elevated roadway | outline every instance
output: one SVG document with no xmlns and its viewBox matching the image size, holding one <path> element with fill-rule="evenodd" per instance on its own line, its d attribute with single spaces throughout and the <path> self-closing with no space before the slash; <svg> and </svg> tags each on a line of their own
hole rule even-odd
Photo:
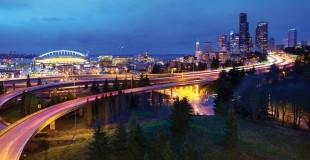
<svg viewBox="0 0 310 160">
<path fill-rule="evenodd" d="M 0 151 L 0 156 L 1 160 L 18 160 L 22 153 L 23 149 L 31 137 L 32 137 L 50 123 L 58 118 L 79 108 L 83 106 L 88 101 L 94 101 L 96 97 L 100 98 L 103 94 L 94 95 L 85 97 L 55 105 L 35 113 L 23 118 L 9 126 L 5 129 L 0 132 L 0 142 L 1 146 Z M 136 93 L 141 92 L 152 90 L 157 90 L 167 88 L 198 84 L 205 84 L 209 83 L 213 81 L 217 78 L 219 71 L 214 71 L 210 73 L 208 78 L 204 78 L 199 80 L 195 80 L 183 82 L 170 83 L 145 87 L 123 90 L 126 92 L 132 92 Z M 276 57 L 276 65 L 288 65 L 287 60 L 279 58 L 278 60 Z M 256 69 L 264 69 L 271 65 L 269 64 L 257 66 Z M 110 93 L 107 93 L 106 96 L 110 96 Z M 191 76 L 197 76 L 195 73 Z M 113 92 L 113 94 L 117 94 L 117 92 Z M 280 62 L 277 61 L 280 60 Z"/>
</svg>

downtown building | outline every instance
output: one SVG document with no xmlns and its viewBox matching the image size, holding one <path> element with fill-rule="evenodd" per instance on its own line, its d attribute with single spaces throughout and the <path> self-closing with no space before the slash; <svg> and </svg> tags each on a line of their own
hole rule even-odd
<svg viewBox="0 0 310 160">
<path fill-rule="evenodd" d="M 252 38 L 250 37 L 249 30 L 249 23 L 247 21 L 247 14 L 245 13 L 240 13 L 239 22 L 239 45 L 240 51 L 245 52 L 249 52 L 251 50 L 252 46 Z"/>
<path fill-rule="evenodd" d="M 297 44 L 297 31 L 294 27 L 293 29 L 290 29 L 288 33 L 288 41 L 287 44 L 288 42 L 288 47 L 295 47 Z"/>
<path fill-rule="evenodd" d="M 276 49 L 275 40 L 272 36 L 270 39 L 269 37 L 268 44 L 268 50 L 273 51 L 277 50 Z"/>
<path fill-rule="evenodd" d="M 201 49 L 200 46 L 200 41 L 199 43 L 198 38 L 195 44 L 195 57 L 197 61 L 200 61 L 202 57 L 202 53 L 203 54 Z"/>
<path fill-rule="evenodd" d="M 230 41 L 229 46 L 230 44 L 229 48 L 230 54 L 238 54 L 240 53 L 239 46 L 239 34 L 237 34 L 233 33 L 233 30 L 230 34 Z"/>
<path fill-rule="evenodd" d="M 205 42 L 205 53 L 211 53 L 212 51 L 212 42 Z"/>
<path fill-rule="evenodd" d="M 256 35 L 255 44 L 257 48 L 258 48 L 261 53 L 267 53 L 268 47 L 268 23 L 266 22 L 259 22 L 256 28 Z"/>
<path fill-rule="evenodd" d="M 227 36 L 225 35 L 219 35 L 217 39 L 219 39 L 217 41 L 218 51 L 221 52 L 227 52 L 228 47 L 227 44 Z"/>
</svg>

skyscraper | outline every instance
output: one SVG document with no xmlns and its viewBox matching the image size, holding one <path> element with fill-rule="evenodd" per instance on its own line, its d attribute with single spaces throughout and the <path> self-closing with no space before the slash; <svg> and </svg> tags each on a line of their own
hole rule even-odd
<svg viewBox="0 0 310 160">
<path fill-rule="evenodd" d="M 282 38 L 282 42 L 285 48 L 288 47 L 288 38 L 284 38 L 283 40 Z"/>
<path fill-rule="evenodd" d="M 212 43 L 210 42 L 205 42 L 205 53 L 211 53 L 212 51 Z"/>
<path fill-rule="evenodd" d="M 200 51 L 200 41 L 199 43 L 198 38 L 196 42 L 195 49 L 196 51 Z"/>
<path fill-rule="evenodd" d="M 232 31 L 230 34 L 230 53 L 233 54 L 238 54 L 239 52 L 239 34 L 234 34 Z"/>
<path fill-rule="evenodd" d="M 217 43 L 218 47 L 218 51 L 228 52 L 227 51 L 227 36 L 225 35 L 219 35 L 218 38 L 218 42 Z"/>
<path fill-rule="evenodd" d="M 239 37 L 240 35 L 239 44 L 240 50 L 245 51 L 249 51 L 250 49 L 250 40 L 249 27 L 249 23 L 247 21 L 247 14 L 245 13 L 240 13 L 239 22 Z"/>
<path fill-rule="evenodd" d="M 293 29 L 290 29 L 288 35 L 288 47 L 295 47 L 297 43 L 297 31 L 294 27 Z"/>
<path fill-rule="evenodd" d="M 195 52 L 195 56 L 198 61 L 200 61 L 202 54 L 202 52 L 200 48 L 200 42 L 197 40 L 199 39 L 197 39 L 195 47 L 196 47 Z"/>
<path fill-rule="evenodd" d="M 274 51 L 275 49 L 275 40 L 272 36 L 268 41 L 268 50 Z"/>
<path fill-rule="evenodd" d="M 268 45 L 268 23 L 266 22 L 259 22 L 256 28 L 256 35 L 255 44 L 262 53 L 267 53 Z"/>
</svg>

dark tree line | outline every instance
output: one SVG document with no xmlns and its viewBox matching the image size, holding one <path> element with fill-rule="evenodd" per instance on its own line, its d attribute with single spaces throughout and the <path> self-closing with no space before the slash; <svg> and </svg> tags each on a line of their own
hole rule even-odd
<svg viewBox="0 0 310 160">
<path fill-rule="evenodd" d="M 299 55 L 309 55 L 310 53 L 310 46 L 305 46 L 303 47 L 288 47 L 284 49 L 285 52 L 290 54 Z"/>
<path fill-rule="evenodd" d="M 144 110 L 145 109 L 149 109 L 151 107 L 156 110 L 161 107 L 163 99 L 163 95 L 160 93 L 153 92 L 148 94 L 146 92 L 138 94 L 134 93 L 125 93 L 120 90 L 119 89 L 118 94 L 113 95 L 111 91 L 109 95 L 103 94 L 100 99 L 98 97 L 92 102 L 87 102 L 84 108 L 84 117 L 87 123 L 90 128 L 95 122 L 99 122 L 104 124 L 108 124 L 117 120 L 121 118 L 123 114 L 130 110 L 140 109 Z M 149 96 L 152 101 L 148 101 Z"/>
<path fill-rule="evenodd" d="M 218 79 L 216 80 L 211 89 L 215 90 L 217 94 L 214 106 L 215 114 L 224 115 L 228 113 L 229 108 L 235 108 L 237 114 L 238 114 L 245 118 L 250 117 L 254 122 L 257 120 L 266 120 L 270 119 L 275 120 L 280 120 L 282 125 L 284 126 L 286 122 L 292 124 L 293 129 L 299 129 L 302 121 L 305 121 L 310 129 L 310 108 L 308 104 L 310 103 L 307 92 L 309 91 L 310 87 L 309 79 L 310 63 L 310 58 L 309 53 L 298 57 L 293 68 L 286 68 L 280 69 L 275 65 L 271 66 L 268 73 L 260 74 L 255 74 L 255 68 L 248 71 L 236 70 L 231 70 L 227 73 L 224 71 L 221 72 Z"/>
<path fill-rule="evenodd" d="M 85 115 L 84 115 L 89 127 L 95 122 L 101 122 L 105 124 L 109 124 L 110 122 L 120 118 L 121 116 L 129 110 L 140 108 L 145 108 L 150 105 L 149 104 L 148 100 L 147 102 L 147 97 L 148 97 L 146 93 L 139 94 L 129 93 L 125 93 L 120 90 L 119 89 L 118 95 L 113 95 L 111 91 L 109 96 L 103 95 L 102 95 L 100 99 L 96 98 L 94 102 L 88 102 L 84 108 L 85 112 Z"/>
<path fill-rule="evenodd" d="M 240 70 L 236 68 L 234 68 L 227 72 L 224 70 L 220 72 L 219 77 L 211 86 L 210 89 L 216 93 L 218 93 L 217 94 L 214 101 L 214 110 L 215 114 L 220 115 L 225 115 L 228 111 L 230 107 L 231 103 L 229 102 L 235 98 L 234 95 L 234 91 L 240 84 L 243 78 L 246 74 L 250 74 L 255 73 L 255 68 L 249 69 L 251 70 L 246 71 L 243 69 Z"/>
<path fill-rule="evenodd" d="M 23 116 L 26 116 L 31 114 L 41 109 L 67 101 L 75 99 L 73 93 L 69 92 L 64 96 L 60 96 L 62 95 L 58 94 L 53 95 L 50 101 L 46 102 L 42 95 L 41 94 L 38 98 L 35 93 L 29 92 L 23 92 L 22 96 L 21 97 L 21 112 Z"/>
<path fill-rule="evenodd" d="M 198 159 L 198 155 L 196 150 L 194 146 L 188 139 L 189 138 L 184 139 L 184 138 L 190 130 L 189 128 L 191 116 L 191 107 L 186 99 L 181 100 L 177 100 L 173 107 L 172 114 L 170 119 L 171 127 L 171 137 L 161 129 L 159 130 L 157 135 L 153 138 L 149 136 L 145 136 L 145 134 L 137 119 L 135 117 L 131 117 L 127 126 L 124 123 L 120 122 L 116 128 L 112 137 L 108 137 L 105 131 L 100 128 L 100 126 L 94 129 L 93 141 L 89 144 L 88 155 L 88 159 L 94 160 L 95 159 L 113 159 L 126 160 L 124 159 L 141 160 L 145 159 L 156 160 L 160 159 L 169 160 L 180 159 L 193 160 Z M 174 139 L 174 135 L 181 136 L 183 137 L 181 144 L 183 146 L 177 150 L 176 146 L 180 143 L 175 144 L 175 142 L 170 139 Z M 184 119 L 176 118 L 175 119 L 175 115 L 181 115 L 189 118 Z M 188 130 L 186 131 L 181 128 L 185 126 Z M 182 131 L 182 136 L 181 134 L 177 131 Z"/>
<path fill-rule="evenodd" d="M 5 89 L 4 84 L 3 82 L 0 82 L 0 95 L 5 93 Z"/>
<path fill-rule="evenodd" d="M 100 84 L 94 80 L 91 86 L 90 90 L 91 94 L 96 94 L 109 92 L 113 91 L 117 91 L 127 89 L 138 87 L 150 86 L 150 81 L 148 77 L 148 75 L 141 74 L 140 79 L 138 80 L 132 80 L 135 78 L 131 77 L 133 79 L 128 81 L 127 76 L 124 80 L 120 81 L 117 76 L 115 78 L 111 86 L 109 83 L 107 79 L 106 79 L 100 89 Z M 85 85 L 85 89 L 88 89 L 88 85 Z"/>
</svg>

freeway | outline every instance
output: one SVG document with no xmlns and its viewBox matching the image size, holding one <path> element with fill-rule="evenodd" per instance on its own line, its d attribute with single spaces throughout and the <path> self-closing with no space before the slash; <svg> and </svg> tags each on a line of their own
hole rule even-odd
<svg viewBox="0 0 310 160">
<path fill-rule="evenodd" d="M 46 84 L 38 86 L 16 90 L 6 94 L 0 96 L 0 110 L 3 105 L 4 104 L 10 100 L 20 96 L 24 92 L 30 92 L 51 89 L 64 87 L 73 86 L 74 84 L 79 85 L 91 84 L 93 81 L 93 79 L 91 79 L 96 77 L 96 82 L 100 83 L 104 83 L 104 78 L 100 78 L 100 76 L 96 75 L 92 75 L 90 76 L 88 75 L 91 80 L 81 80 L 74 82 L 73 81 L 57 83 L 50 84 Z M 164 74 L 156 75 L 160 77 L 158 79 L 155 75 L 151 75 L 150 79 L 153 84 L 156 83 L 161 82 L 169 83 L 167 82 L 185 81 L 189 81 L 197 79 L 197 77 L 201 78 L 205 78 L 208 77 L 213 74 L 218 73 L 222 70 L 220 69 L 217 70 L 207 71 L 185 72 L 187 73 L 174 73 L 173 75 L 167 76 L 167 74 Z M 265 69 L 267 68 L 273 63 L 277 64 L 282 66 L 287 64 L 292 63 L 292 61 L 272 55 L 269 55 L 269 60 L 270 64 L 259 64 L 253 65 L 258 69 Z M 252 66 L 246 66 L 242 68 L 248 69 L 252 67 Z M 231 69 L 232 68 L 226 68 L 227 71 Z M 107 78 L 113 78 L 114 76 L 114 75 L 109 77 Z M 80 78 L 84 77 L 84 75 L 80 75 L 82 76 L 78 78 Z M 111 79 L 109 80 L 112 81 Z"/>
<path fill-rule="evenodd" d="M 94 80 L 79 80 L 79 81 L 72 82 L 74 81 L 63 82 L 50 84 L 45 84 L 37 86 L 26 88 L 15 90 L 0 96 L 0 109 L 2 108 L 3 104 L 4 104 L 10 100 L 15 98 L 21 96 L 23 92 L 31 92 L 44 90 L 58 88 L 66 87 L 76 85 L 82 85 L 89 84 L 93 83 Z M 188 81 L 196 79 L 198 79 L 192 76 L 186 75 L 182 78 L 180 78 L 176 76 L 170 77 L 159 78 L 151 79 L 151 83 L 160 83 L 164 82 L 166 83 L 180 81 Z M 96 79 L 96 82 L 99 83 L 104 83 L 105 80 L 103 79 Z M 115 80 L 109 80 L 110 82 Z"/>
<path fill-rule="evenodd" d="M 85 97 L 55 105 L 35 113 L 23 118 L 9 126 L 5 129 L 0 132 L 0 143 L 1 145 L 0 156 L 2 160 L 18 160 L 22 153 L 23 149 L 31 137 L 32 137 L 46 126 L 56 119 L 81 107 L 88 101 L 86 100 L 93 101 L 96 97 L 100 98 L 103 94 L 94 95 Z M 163 84 L 125 90 L 125 92 L 133 92 L 137 93 L 152 90 L 157 90 L 167 88 L 198 84 L 204 84 L 209 83 L 216 79 L 219 71 L 208 72 L 208 78 L 205 78 L 198 80 L 187 81 Z M 275 64 L 280 65 L 284 65 L 289 64 L 288 60 L 279 58 L 275 56 L 270 57 L 275 60 Z M 270 66 L 270 64 L 256 66 L 257 69 L 263 69 L 266 67 Z M 207 74 L 205 73 L 198 73 L 196 74 L 192 74 L 191 76 L 195 77 L 200 74 Z M 110 96 L 110 93 L 107 93 L 106 96 Z M 113 92 L 113 94 L 117 94 L 117 92 Z"/>
<path fill-rule="evenodd" d="M 0 157 L 4 160 L 17 160 L 19 159 L 24 147 L 30 138 L 41 130 L 50 123 L 56 119 L 83 106 L 87 101 L 87 100 L 91 101 L 95 100 L 96 97 L 100 98 L 103 94 L 97 94 L 99 95 L 94 95 L 76 99 L 76 100 L 69 101 L 59 104 L 53 106 L 42 110 L 26 117 L 7 127 L 7 128 L 0 132 L 1 137 L 0 140 L 1 148 L 0 153 Z M 196 84 L 208 83 L 213 81 L 215 79 L 211 79 L 190 81 L 177 83 L 170 83 L 161 85 L 157 85 L 132 89 L 124 90 L 125 93 L 134 92 L 132 93 L 137 93 L 151 90 L 155 90 L 174 87 L 189 85 Z M 106 92 L 105 96 L 109 96 L 111 94 Z M 117 94 L 117 92 L 112 92 L 113 95 Z"/>
</svg>

